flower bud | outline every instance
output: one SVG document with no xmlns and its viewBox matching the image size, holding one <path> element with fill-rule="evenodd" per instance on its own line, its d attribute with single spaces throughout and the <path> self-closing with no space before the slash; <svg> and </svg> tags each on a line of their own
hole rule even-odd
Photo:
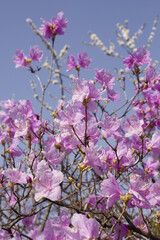
<svg viewBox="0 0 160 240">
<path fill-rule="evenodd" d="M 150 145 L 147 150 L 148 150 L 149 153 L 152 149 L 152 147 Z"/>
<path fill-rule="evenodd" d="M 29 185 L 33 184 L 32 183 L 32 178 L 30 176 L 26 176 L 26 180 Z"/>
<path fill-rule="evenodd" d="M 85 169 L 86 168 L 85 163 L 82 163 L 78 164 L 80 171 L 82 171 L 82 173 Z"/>
<path fill-rule="evenodd" d="M 9 181 L 8 184 L 9 188 L 13 191 L 14 187 L 13 183 Z"/>
<path fill-rule="evenodd" d="M 68 180 L 71 182 L 73 182 L 73 178 L 72 177 L 68 177 Z"/>
</svg>

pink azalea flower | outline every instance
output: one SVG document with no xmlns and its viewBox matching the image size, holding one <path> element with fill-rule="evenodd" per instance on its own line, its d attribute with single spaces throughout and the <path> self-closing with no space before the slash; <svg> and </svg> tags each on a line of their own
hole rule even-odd
<svg viewBox="0 0 160 240">
<path fill-rule="evenodd" d="M 91 208 L 92 208 L 96 207 L 97 201 L 102 198 L 99 196 L 97 196 L 94 194 L 91 195 L 90 194 L 88 198 L 84 203 L 84 204 L 88 204 L 90 207 Z"/>
<path fill-rule="evenodd" d="M 153 158 L 158 159 L 158 158 L 160 154 L 160 132 L 155 132 L 152 136 L 152 138 L 148 144 L 148 148 L 152 147 L 151 148 L 151 151 L 150 152 L 153 157 Z"/>
<path fill-rule="evenodd" d="M 131 69 L 135 66 L 135 62 L 133 56 L 130 56 L 126 58 L 123 60 L 123 63 L 126 67 L 126 71 L 130 70 Z"/>
<path fill-rule="evenodd" d="M 60 120 L 59 122 L 62 130 L 63 129 L 67 126 L 70 125 L 76 126 L 75 125 L 80 123 L 84 117 L 84 114 L 80 110 L 77 105 L 78 104 L 72 101 L 71 101 L 64 107 L 62 108 L 64 109 L 59 109 L 58 114 L 59 115 L 57 115 Z"/>
<path fill-rule="evenodd" d="M 138 216 L 133 219 L 133 224 L 138 228 L 146 232 L 148 231 L 146 224 L 144 222 L 143 217 L 142 219 L 141 215 Z"/>
<path fill-rule="evenodd" d="M 53 17 L 51 18 L 50 22 L 47 22 L 45 19 L 41 19 L 44 25 L 43 24 L 41 28 L 40 29 L 41 33 L 42 32 L 44 38 L 47 39 L 54 39 L 56 35 L 63 35 L 64 33 L 65 28 L 67 28 L 67 24 L 68 22 L 67 18 L 63 18 L 63 12 L 59 12 L 57 15 L 57 19 Z"/>
<path fill-rule="evenodd" d="M 69 56 L 68 54 L 67 64 L 66 62 L 67 66 L 67 71 L 71 71 L 72 69 L 77 67 L 77 65 L 75 61 L 75 56 L 71 54 Z"/>
<path fill-rule="evenodd" d="M 18 100 L 20 101 L 9 103 L 11 102 L 6 101 L 2 101 L 0 104 L 4 109 L 5 110 L 0 112 L 0 120 L 1 124 L 5 125 L 12 135 L 12 138 L 24 137 L 25 139 L 28 135 L 28 133 L 30 133 L 32 142 L 34 142 L 38 141 L 35 134 L 33 133 L 39 134 L 39 129 L 40 125 L 43 125 L 41 120 L 40 122 L 37 115 L 33 112 L 32 103 L 28 100 Z M 16 145 L 17 143 L 18 145 L 17 141 L 13 141 L 13 145 L 10 146 L 12 151 L 14 152 L 13 149 Z M 18 154 L 18 153 L 19 152 L 15 153 Z"/>
<path fill-rule="evenodd" d="M 147 68 L 146 73 L 145 71 L 146 81 L 148 84 L 149 82 L 151 86 L 153 84 L 155 79 L 156 79 L 157 73 L 156 75 L 156 70 L 153 66 L 149 65 Z"/>
<path fill-rule="evenodd" d="M 88 124 L 87 130 L 88 142 L 92 142 L 92 143 L 96 144 L 97 142 L 100 137 L 100 131 L 97 127 L 97 123 L 94 118 L 89 119 L 91 120 L 88 120 L 87 126 Z M 82 141 L 82 142 L 84 141 L 85 129 L 85 120 L 83 119 L 84 120 L 80 122 L 82 123 L 76 124 L 75 128 L 74 128 L 77 134 Z"/>
<path fill-rule="evenodd" d="M 147 198 L 150 203 L 151 207 L 154 207 L 156 205 L 160 206 L 160 179 L 159 179 L 153 184 L 152 184 L 149 190 L 149 194 L 148 194 Z"/>
<path fill-rule="evenodd" d="M 102 174 L 102 164 L 96 153 L 95 149 L 93 148 L 86 148 L 85 151 L 86 154 L 84 159 L 83 164 L 84 162 L 86 166 L 91 166 L 94 170 L 99 176 Z"/>
<path fill-rule="evenodd" d="M 130 178 L 130 187 L 129 192 L 133 197 L 129 200 L 128 205 L 129 203 L 129 207 L 133 207 L 136 206 L 141 208 L 145 208 L 147 209 L 151 207 L 151 205 L 149 199 L 148 200 L 150 193 L 151 183 L 147 182 L 147 181 L 145 178 L 145 174 L 142 169 L 137 169 L 132 175 Z"/>
<path fill-rule="evenodd" d="M 35 47 L 30 47 L 30 49 L 29 54 L 32 60 L 35 61 L 40 62 L 42 59 L 43 55 L 43 51 L 40 50 L 39 46 L 33 46 Z"/>
<path fill-rule="evenodd" d="M 49 164 L 54 168 L 56 168 L 56 165 L 61 162 L 63 161 L 64 157 L 62 153 L 62 152 L 59 151 L 61 150 L 56 148 L 56 144 L 59 144 L 55 141 L 57 140 L 52 136 L 51 136 L 46 140 L 45 145 L 46 147 L 44 152 L 43 150 L 43 153 L 45 156 Z"/>
<path fill-rule="evenodd" d="M 133 57 L 135 61 L 135 64 L 139 66 L 141 65 L 150 63 L 151 59 L 149 58 L 150 56 L 150 52 L 145 50 L 145 48 L 143 47 L 139 47 L 136 52 L 135 50 L 133 53 Z"/>
<path fill-rule="evenodd" d="M 55 217 L 53 221 L 50 221 L 50 225 L 52 230 L 53 230 L 56 237 L 56 240 L 58 239 L 59 240 L 80 240 L 78 229 L 69 227 L 70 223 L 70 218 L 69 214 L 65 211 L 61 211 L 60 214 L 60 215 L 61 216 Z M 48 231 L 49 229 L 49 233 L 50 232 L 49 228 L 45 228 L 46 235 L 47 239 L 48 240 Z M 50 239 L 52 240 L 52 238 Z"/>
<path fill-rule="evenodd" d="M 17 198 L 12 191 L 9 191 L 8 194 L 10 195 L 7 195 L 7 200 L 9 201 L 9 205 L 12 206 L 17 202 Z"/>
<path fill-rule="evenodd" d="M 109 172 L 108 173 L 108 179 L 103 180 L 101 184 L 101 195 L 102 197 L 106 197 L 108 198 L 107 201 L 107 206 L 106 204 L 107 208 L 108 208 L 112 207 L 114 204 L 119 198 L 122 193 L 122 192 L 117 181 L 113 175 Z"/>
<path fill-rule="evenodd" d="M 59 216 L 54 218 L 54 223 L 58 225 L 59 224 L 64 227 L 67 226 L 71 225 L 70 224 L 70 215 L 66 212 L 68 211 L 62 210 L 61 211 Z"/>
<path fill-rule="evenodd" d="M 89 66 L 91 64 L 92 60 L 90 58 L 89 59 L 87 53 L 85 51 L 81 51 L 83 52 L 78 53 L 78 64 L 79 66 L 88 70 L 90 69 Z"/>
<path fill-rule="evenodd" d="M 32 217 L 27 217 L 23 219 L 22 218 L 22 222 L 27 229 L 29 230 L 34 229 L 34 223 L 36 219 L 36 216 L 30 216 Z M 26 211 L 26 215 L 30 212 L 27 213 Z"/>
<path fill-rule="evenodd" d="M 138 50 L 137 50 L 132 53 L 133 54 L 123 60 L 123 64 L 126 66 L 126 70 L 128 70 L 132 69 L 135 65 L 139 66 L 150 63 L 151 59 L 149 58 L 150 54 L 150 52 L 145 50 L 144 47 L 139 47 Z"/>
<path fill-rule="evenodd" d="M 36 61 L 40 62 L 43 56 L 43 52 L 40 50 L 39 46 L 32 46 L 34 47 L 30 47 L 29 56 L 31 57 L 29 58 L 28 59 L 26 55 L 24 55 L 23 51 L 19 49 L 17 51 L 16 49 L 16 54 L 13 58 L 13 62 L 17 65 L 15 65 L 16 68 L 21 67 L 26 67 L 30 66 L 30 65 L 32 61 Z"/>
<path fill-rule="evenodd" d="M 96 67 L 95 72 L 95 77 L 96 81 L 97 81 L 102 85 L 106 87 L 107 95 L 108 93 L 108 98 L 113 101 L 118 101 L 118 100 L 120 96 L 120 94 L 115 92 L 113 88 L 115 79 L 115 76 L 111 75 L 111 73 L 107 70 L 104 69 L 98 70 Z"/>
<path fill-rule="evenodd" d="M 16 50 L 16 54 L 13 58 L 13 62 L 17 65 L 15 66 L 16 68 L 21 67 L 27 67 L 28 65 L 27 60 L 27 56 L 25 55 L 24 54 L 22 50 L 18 49 Z"/>
<path fill-rule="evenodd" d="M 159 174 L 159 170 L 158 170 L 160 166 L 160 163 L 157 159 L 157 161 L 153 158 L 151 157 L 150 156 L 145 164 L 145 170 L 147 173 L 147 177 L 149 178 L 153 178 Z"/>
<path fill-rule="evenodd" d="M 81 240 L 79 234 L 78 229 L 69 227 L 70 219 L 70 218 L 66 212 L 65 211 L 65 215 L 62 216 L 62 215 L 55 218 L 54 219 L 54 220 L 49 219 L 46 221 L 44 230 L 41 234 L 40 229 L 41 228 L 35 228 L 29 232 L 29 237 L 30 237 L 35 240 Z M 68 219 L 66 223 L 66 215 Z M 65 219 L 62 219 L 63 218 Z"/>
<path fill-rule="evenodd" d="M 55 168 L 55 166 L 58 162 L 59 163 L 63 161 L 63 156 L 59 151 L 54 145 L 53 143 L 50 147 L 46 153 L 45 151 L 45 155 L 47 159 L 47 160 L 50 164 L 51 165 Z"/>
<path fill-rule="evenodd" d="M 96 239 L 98 238 L 99 230 L 99 224 L 96 220 L 92 218 L 88 219 L 85 215 L 81 214 L 79 214 L 75 213 L 72 218 L 71 221 L 72 225 L 78 229 L 80 237 L 81 240 Z"/>
<path fill-rule="evenodd" d="M 66 62 L 67 67 L 67 71 L 71 71 L 74 68 L 76 68 L 78 71 L 80 68 L 81 67 L 88 70 L 90 69 L 89 66 L 91 64 L 92 60 L 90 58 L 89 59 L 87 53 L 85 51 L 81 51 L 83 52 L 78 53 L 77 61 L 77 65 L 75 61 L 75 56 L 71 54 L 68 57 L 67 64 Z"/>
<path fill-rule="evenodd" d="M 96 68 L 95 71 L 95 80 L 97 81 L 102 85 L 109 86 L 110 84 L 110 86 L 114 85 L 115 76 L 112 75 L 109 71 L 104 69 L 98 70 L 98 68 Z"/>
<path fill-rule="evenodd" d="M 140 119 L 136 116 L 138 115 L 131 115 L 129 119 L 128 118 L 124 126 L 126 128 L 126 132 L 125 137 L 131 137 L 132 135 L 136 135 L 140 136 L 143 135 L 144 131 L 143 128 L 144 123 L 143 119 L 139 120 Z"/>
<path fill-rule="evenodd" d="M 17 147 L 19 143 L 19 139 L 17 137 L 15 140 L 14 138 L 10 146 L 6 151 L 12 154 L 13 157 L 20 156 L 22 155 L 22 151 L 18 149 L 15 148 Z"/>
<path fill-rule="evenodd" d="M 128 228 L 126 224 L 121 223 L 119 224 L 120 223 L 116 224 L 115 228 L 114 237 L 113 235 L 113 240 L 118 240 L 116 239 L 122 240 L 125 235 L 127 234 L 129 229 Z M 114 218 L 112 221 L 112 224 L 114 224 L 116 220 Z"/>
<path fill-rule="evenodd" d="M 34 185 L 35 189 L 35 200 L 38 201 L 43 198 L 47 198 L 53 201 L 59 200 L 61 197 L 61 189 L 60 184 L 63 180 L 63 173 L 57 170 L 53 170 L 53 171 L 47 166 L 45 161 L 43 160 L 38 164 L 37 168 L 36 177 Z"/>
<path fill-rule="evenodd" d="M 114 151 L 109 147 L 105 148 L 107 149 L 102 149 L 101 153 L 100 150 L 98 156 L 101 162 L 102 170 L 103 173 L 107 173 L 109 169 L 109 166 L 113 166 L 114 169 L 115 167 L 115 166 L 113 162 L 113 159 L 117 158 L 116 157 Z"/>
<path fill-rule="evenodd" d="M 80 79 L 76 78 L 74 80 L 75 89 L 74 92 L 72 99 L 74 101 L 78 101 L 83 102 L 85 100 L 89 100 L 89 102 L 93 100 L 107 100 L 106 98 L 102 98 L 101 95 L 102 94 L 104 93 L 104 90 L 99 90 L 92 81 L 81 81 Z"/>
<path fill-rule="evenodd" d="M 108 98 L 113 101 L 120 101 L 119 98 L 120 98 L 120 94 L 119 93 L 114 91 L 113 86 L 109 87 L 107 87 L 106 90 L 107 90 Z"/>
<path fill-rule="evenodd" d="M 122 167 L 127 167 L 133 165 L 135 162 L 135 158 L 133 156 L 131 148 L 129 143 L 128 139 L 123 138 L 125 139 L 119 141 L 117 149 L 117 153 L 119 160 L 120 160 L 118 165 L 120 169 Z"/>
<path fill-rule="evenodd" d="M 37 240 L 45 240 L 46 238 L 44 230 L 43 232 L 40 232 L 40 227 L 36 227 L 38 228 L 35 228 L 29 232 L 28 236 L 32 239 Z M 52 240 L 56 240 L 54 233 L 52 231 Z"/>
<path fill-rule="evenodd" d="M 99 124 L 102 129 L 102 135 L 106 138 L 110 137 L 112 138 L 121 137 L 121 133 L 120 132 L 121 130 L 120 125 L 121 119 L 119 119 L 115 117 L 111 117 L 105 113 L 104 116 L 104 121 L 99 123 Z"/>
<path fill-rule="evenodd" d="M 3 172 L 6 177 L 9 178 L 12 183 L 18 183 L 20 184 L 27 183 L 26 179 L 27 175 L 27 174 L 22 172 L 16 168 L 12 168 L 14 169 L 7 169 L 3 171 L 5 172 Z"/>
</svg>

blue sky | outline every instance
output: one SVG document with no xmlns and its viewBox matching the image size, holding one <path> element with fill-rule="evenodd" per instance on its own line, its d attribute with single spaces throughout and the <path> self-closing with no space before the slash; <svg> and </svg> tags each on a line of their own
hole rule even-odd
<svg viewBox="0 0 160 240">
<path fill-rule="evenodd" d="M 84 46 L 81 41 L 89 41 L 90 39 L 88 35 L 89 30 L 97 34 L 107 47 L 109 44 L 109 40 L 116 42 L 115 30 L 117 22 L 123 24 L 127 18 L 129 22 L 129 27 L 131 31 L 131 36 L 143 23 L 147 24 L 138 44 L 143 45 L 150 33 L 154 19 L 160 12 L 160 0 L 133 0 L 79 0 L 29 0 L 25 1 L 21 0 L 6 0 L 1 2 L 0 9 L 0 27 L 1 31 L 0 48 L 0 72 L 1 76 L 0 81 L 1 85 L 0 90 L 0 99 L 3 100 L 9 99 L 14 94 L 16 100 L 21 99 L 28 99 L 33 100 L 33 93 L 29 83 L 30 79 L 35 78 L 25 69 L 15 68 L 12 58 L 16 49 L 21 48 L 27 55 L 30 46 L 39 45 L 44 51 L 44 47 L 39 39 L 32 31 L 26 21 L 27 18 L 31 18 L 38 28 L 41 24 L 40 18 L 41 17 L 49 21 L 52 16 L 57 16 L 58 11 L 63 11 L 65 17 L 67 17 L 69 21 L 67 30 L 65 36 L 60 36 L 56 39 L 55 48 L 59 50 L 66 44 L 70 45 L 69 53 L 77 54 L 79 52 L 83 50 L 87 51 L 89 56 L 94 60 L 90 72 L 82 72 L 84 78 L 93 79 L 95 67 L 108 69 L 114 74 L 113 70 L 117 65 L 120 66 L 118 61 L 104 55 L 98 48 L 94 47 Z M 151 58 L 159 60 L 160 54 L 160 24 L 159 22 L 155 38 L 151 47 Z M 54 89 L 51 89 L 53 96 L 55 93 Z M 46 78 L 44 74 L 42 78 Z"/>
</svg>

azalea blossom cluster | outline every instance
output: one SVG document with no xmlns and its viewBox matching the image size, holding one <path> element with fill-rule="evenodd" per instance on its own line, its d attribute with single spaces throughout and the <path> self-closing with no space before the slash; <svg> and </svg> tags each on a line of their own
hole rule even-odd
<svg viewBox="0 0 160 240">
<path fill-rule="evenodd" d="M 18 49 L 16 50 L 16 54 L 13 58 L 14 63 L 15 61 L 16 67 L 16 68 L 21 67 L 29 67 L 32 61 L 35 61 L 40 62 L 43 56 L 43 51 L 40 50 L 39 46 L 32 46 L 34 47 L 30 47 L 29 54 L 30 58 L 26 58 L 28 57 L 23 53 L 23 50 Z"/>
<path fill-rule="evenodd" d="M 133 96 L 119 107 L 114 114 L 108 110 L 108 105 L 121 101 L 121 94 L 115 90 L 116 76 L 112 75 L 108 69 L 95 69 L 93 80 L 80 79 L 80 69 L 89 70 L 92 61 L 84 51 L 78 53 L 77 64 L 74 55 L 70 54 L 66 61 L 66 71 L 76 70 L 77 74 L 72 79 L 74 88 L 70 99 L 65 102 L 62 98 L 52 113 L 52 119 L 44 120 L 42 114 L 44 94 L 41 100 L 41 114 L 36 114 L 33 109 L 32 104 L 29 100 L 21 100 L 17 101 L 9 100 L 1 101 L 0 121 L 1 165 L 0 179 L 1 207 L 0 239 L 23 240 L 27 239 L 36 240 L 82 240 L 151 239 L 156 240 L 160 239 L 160 180 L 159 176 L 160 160 L 160 117 L 159 113 L 160 99 L 160 76 L 152 62 L 149 51 L 142 47 L 140 47 L 123 60 L 127 75 L 117 78 L 122 82 L 127 81 L 128 73 L 133 75 L 134 81 Z M 61 11 L 56 18 L 52 18 L 50 22 L 42 19 L 43 25 L 39 30 L 44 40 L 55 42 L 57 35 L 63 35 L 68 22 Z M 16 67 L 23 67 L 30 68 L 37 78 L 37 74 L 32 65 L 32 61 L 42 62 L 43 53 L 38 46 L 30 47 L 30 60 L 25 56 L 22 50 L 17 50 L 13 60 Z M 43 94 L 51 82 L 50 79 L 42 89 Z M 52 56 L 53 62 L 58 63 L 56 57 Z M 118 110 L 123 108 L 123 114 L 118 114 Z M 48 71 L 53 75 L 53 66 Z M 121 90 L 125 90 L 123 84 Z"/>
</svg>

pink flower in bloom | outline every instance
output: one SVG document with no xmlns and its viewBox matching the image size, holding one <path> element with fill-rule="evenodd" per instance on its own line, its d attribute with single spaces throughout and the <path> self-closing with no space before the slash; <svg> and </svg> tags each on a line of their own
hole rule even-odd
<svg viewBox="0 0 160 240">
<path fill-rule="evenodd" d="M 151 205 L 151 207 L 155 206 L 156 205 L 160 206 L 160 179 L 159 179 L 153 184 L 152 184 L 149 190 L 149 196 L 148 194 L 147 198 L 149 201 Z"/>
<path fill-rule="evenodd" d="M 23 219 L 22 218 L 22 222 L 27 229 L 29 230 L 34 229 L 34 221 L 36 220 L 36 216 L 30 216 L 32 217 L 27 217 Z M 27 213 L 26 211 L 26 215 L 30 212 Z"/>
<path fill-rule="evenodd" d="M 43 56 L 43 52 L 40 50 L 39 46 L 32 46 L 34 47 L 30 47 L 29 56 L 31 57 L 29 58 L 28 59 L 26 55 L 24 55 L 23 51 L 19 49 L 17 51 L 16 49 L 16 54 L 13 58 L 13 62 L 17 65 L 15 65 L 16 68 L 21 67 L 26 67 L 30 66 L 30 65 L 32 61 L 36 61 L 40 62 Z"/>
<path fill-rule="evenodd" d="M 159 171 L 160 170 L 158 170 L 160 166 L 160 162 L 157 160 L 156 162 L 155 159 L 151 157 L 150 156 L 145 164 L 145 172 L 147 172 L 147 177 L 149 178 L 153 178 L 158 175 Z"/>
<path fill-rule="evenodd" d="M 146 78 L 146 82 L 150 84 L 151 85 L 153 85 L 155 78 L 156 80 L 157 73 L 156 75 L 156 70 L 153 66 L 149 65 L 147 68 L 146 72 L 145 73 Z"/>
<path fill-rule="evenodd" d="M 120 94 L 115 92 L 113 89 L 115 78 L 115 76 L 111 75 L 111 73 L 107 70 L 104 69 L 98 70 L 96 67 L 95 72 L 95 77 L 96 81 L 97 81 L 102 85 L 106 87 L 107 95 L 108 93 L 108 98 L 113 101 L 118 101 L 118 100 L 120 96 Z"/>
<path fill-rule="evenodd" d="M 119 224 L 120 223 L 116 224 L 115 229 L 113 240 L 118 240 L 116 239 L 122 240 L 124 236 L 128 233 L 128 228 L 126 224 L 123 224 L 122 222 Z M 114 218 L 112 221 L 112 224 L 114 224 L 116 220 Z"/>
<path fill-rule="evenodd" d="M 95 71 L 95 80 L 97 81 L 102 85 L 109 86 L 110 84 L 110 86 L 114 85 L 115 76 L 112 75 L 109 71 L 104 69 L 98 70 L 98 68 L 96 68 Z"/>
<path fill-rule="evenodd" d="M 143 219 L 139 214 L 139 216 L 134 218 L 133 221 L 134 225 L 138 228 L 146 232 L 148 231 L 147 228 L 146 224 L 145 224 Z"/>
<path fill-rule="evenodd" d="M 67 65 L 67 71 L 71 71 L 74 68 L 76 68 L 78 71 L 80 68 L 81 67 L 88 70 L 90 69 L 89 66 L 92 61 L 88 56 L 86 52 L 85 51 L 81 51 L 83 52 L 78 53 L 78 57 L 76 58 L 78 58 L 77 63 L 78 61 L 77 65 L 75 61 L 75 56 L 71 54 L 68 57 L 66 65 Z"/>
<path fill-rule="evenodd" d="M 14 138 L 11 144 L 7 150 L 6 151 L 10 153 L 10 155 L 11 153 L 13 157 L 17 156 L 21 156 L 22 155 L 22 151 L 18 149 L 15 148 L 17 147 L 19 143 L 19 139 L 17 137 L 15 140 Z"/>
<path fill-rule="evenodd" d="M 12 206 L 16 203 L 17 199 L 17 198 L 12 191 L 9 191 L 7 195 L 7 199 L 9 203 L 10 206 Z"/>
<path fill-rule="evenodd" d="M 96 220 L 92 218 L 88 219 L 85 215 L 81 214 L 75 213 L 72 218 L 71 221 L 72 225 L 78 229 L 80 237 L 81 240 L 85 240 L 94 239 L 96 240 L 98 238 L 99 230 L 99 224 Z"/>
<path fill-rule="evenodd" d="M 141 65 L 150 63 L 151 59 L 149 58 L 150 56 L 150 52 L 145 50 L 145 48 L 143 47 L 139 47 L 138 50 L 133 52 L 133 57 L 135 61 L 136 65 L 140 66 Z"/>
<path fill-rule="evenodd" d="M 70 215 L 66 212 L 68 211 L 62 210 L 61 210 L 60 214 L 57 218 L 56 216 L 54 220 L 55 225 L 58 224 L 56 225 L 60 224 L 62 226 L 69 226 L 70 224 Z"/>
<path fill-rule="evenodd" d="M 120 125 L 121 119 L 119 119 L 115 117 L 111 117 L 105 113 L 104 116 L 104 121 L 99 123 L 99 124 L 102 129 L 102 135 L 106 138 L 110 137 L 112 138 L 121 137 L 121 133 L 120 132 L 121 130 Z"/>
<path fill-rule="evenodd" d="M 14 169 L 7 169 L 3 171 L 5 172 L 3 172 L 6 177 L 9 178 L 12 183 L 18 183 L 20 184 L 27 183 L 26 179 L 27 175 L 27 174 L 22 172 L 16 168 L 12 168 Z"/>
<path fill-rule="evenodd" d="M 59 185 L 63 180 L 63 173 L 57 170 L 53 170 L 53 171 L 47 166 L 45 161 L 43 160 L 38 164 L 37 169 L 35 183 L 34 185 L 35 189 L 35 200 L 38 201 L 43 198 L 47 198 L 53 201 L 59 200 L 61 197 L 61 188 Z"/>
<path fill-rule="evenodd" d="M 57 15 L 57 19 L 53 17 L 51 18 L 50 22 L 45 21 L 47 20 L 41 19 L 44 25 L 43 24 L 41 28 L 40 29 L 41 33 L 42 31 L 43 37 L 46 39 L 50 39 L 48 38 L 54 39 L 56 35 L 63 35 L 64 33 L 64 29 L 67 28 L 67 24 L 68 22 L 67 18 L 63 18 L 63 14 L 64 14 L 63 12 L 59 12 Z"/>
<path fill-rule="evenodd" d="M 125 137 L 131 137 L 132 135 L 136 135 L 140 136 L 143 135 L 144 129 L 143 131 L 143 126 L 144 122 L 143 119 L 139 120 L 137 115 L 131 115 L 129 119 L 128 118 L 124 126 L 126 128 L 126 132 Z"/>
<path fill-rule="evenodd" d="M 67 71 L 71 71 L 72 69 L 77 67 L 77 65 L 75 61 L 75 56 L 71 54 L 69 56 L 68 54 L 67 64 L 66 62 L 67 66 Z"/>
<path fill-rule="evenodd" d="M 90 65 L 92 61 L 90 58 L 89 59 L 87 53 L 85 51 L 81 51 L 83 52 L 78 53 L 78 65 L 83 68 L 88 69 L 89 69 L 89 65 Z"/>
<path fill-rule="evenodd" d="M 56 165 L 61 162 L 63 161 L 64 157 L 62 153 L 56 146 L 58 143 L 57 143 L 55 138 L 52 136 L 51 136 L 46 140 L 45 145 L 46 147 L 44 152 L 43 150 L 43 153 L 45 156 L 49 164 L 54 168 L 56 168 Z"/>
<path fill-rule="evenodd" d="M 83 102 L 84 100 L 88 100 L 88 103 L 93 100 L 107 100 L 106 98 L 102 98 L 101 95 L 102 94 L 104 93 L 104 90 L 99 90 L 91 80 L 89 81 L 81 81 L 80 79 L 76 78 L 74 80 L 75 89 L 74 92 L 72 99 L 72 101 L 78 101 Z"/>
<path fill-rule="evenodd" d="M 83 115 L 79 108 L 76 107 L 78 107 L 76 102 L 71 101 L 69 102 L 68 102 L 67 106 L 63 107 L 63 109 L 58 110 L 58 115 L 57 115 L 60 120 L 59 122 L 61 127 L 61 130 L 65 128 L 66 126 L 71 125 L 75 126 L 75 125 L 80 123 L 84 117 L 84 113 Z"/>
<path fill-rule="evenodd" d="M 33 46 L 35 47 L 30 47 L 30 49 L 29 54 L 32 60 L 35 61 L 40 62 L 42 59 L 43 55 L 43 51 L 40 50 L 39 46 Z"/>
<path fill-rule="evenodd" d="M 133 165 L 135 163 L 135 159 L 132 154 L 132 152 L 128 139 L 124 139 L 126 138 L 123 139 L 118 142 L 117 153 L 118 157 L 120 161 L 119 160 L 118 167 L 120 168 Z"/>
<path fill-rule="evenodd" d="M 114 169 L 115 167 L 115 166 L 113 162 L 113 159 L 117 158 L 116 157 L 114 151 L 109 147 L 105 148 L 107 149 L 102 149 L 102 151 L 99 151 L 99 152 L 98 156 L 101 162 L 102 170 L 103 173 L 107 173 L 109 169 L 109 166 L 112 166 L 112 164 Z"/>
<path fill-rule="evenodd" d="M 131 69 L 135 66 L 135 62 L 133 56 L 130 55 L 130 56 L 124 59 L 123 62 L 123 63 L 126 67 L 126 71 L 130 70 Z"/>
<path fill-rule="evenodd" d="M 150 52 L 145 50 L 144 47 L 139 47 L 138 50 L 134 51 L 131 55 L 123 60 L 123 64 L 126 66 L 126 70 L 128 70 L 132 69 L 135 65 L 139 66 L 141 65 L 150 63 L 151 59 L 149 58 L 150 54 Z"/>
<path fill-rule="evenodd" d="M 89 119 L 91 120 L 88 120 L 87 126 L 88 124 L 87 130 L 88 142 L 92 142 L 92 143 L 96 144 L 97 140 L 98 141 L 100 134 L 100 132 L 98 128 L 97 127 L 97 123 L 94 118 Z M 85 132 L 85 120 L 82 121 L 74 127 L 76 128 L 74 128 L 77 134 L 82 141 L 83 143 Z"/>
<path fill-rule="evenodd" d="M 26 67 L 30 64 L 28 63 L 27 62 L 27 56 L 25 55 L 24 54 L 22 50 L 18 49 L 16 50 L 16 54 L 13 58 L 13 62 L 17 65 L 15 66 L 16 68 L 21 67 Z"/>
<path fill-rule="evenodd" d="M 97 202 L 97 200 L 101 199 L 101 196 L 97 196 L 94 194 L 90 195 L 89 195 L 88 199 L 83 203 L 88 204 L 89 204 L 90 208 L 94 208 L 96 206 Z"/>
<path fill-rule="evenodd" d="M 46 239 L 44 230 L 43 232 L 40 232 L 40 227 L 36 227 L 38 228 L 35 228 L 29 232 L 28 236 L 32 239 L 37 240 L 45 240 Z M 52 233 L 52 240 L 56 240 L 53 230 Z M 48 240 L 51 240 L 49 237 Z M 49 233 L 48 235 L 50 235 Z"/>
<path fill-rule="evenodd" d="M 78 229 L 69 227 L 69 224 L 65 225 L 64 225 L 63 221 L 62 221 L 58 219 L 60 217 L 57 217 L 53 219 L 55 220 L 48 219 L 45 224 L 45 227 L 43 232 L 40 232 L 40 227 L 35 228 L 29 232 L 29 237 L 30 237 L 35 240 L 81 240 L 80 236 L 79 235 Z"/>
<path fill-rule="evenodd" d="M 108 179 L 103 180 L 101 184 L 101 195 L 102 197 L 106 197 L 108 198 L 107 201 L 107 206 L 106 204 L 107 208 L 108 208 L 112 207 L 114 204 L 119 198 L 122 193 L 122 192 L 117 181 L 113 175 L 109 172 L 108 173 Z"/>
<path fill-rule="evenodd" d="M 147 209 L 151 207 L 150 203 L 148 197 L 149 199 L 151 184 L 145 180 L 145 174 L 142 169 L 137 169 L 134 173 L 130 178 L 130 187 L 129 192 L 133 197 L 129 200 L 128 204 L 133 207 L 136 206 L 141 208 L 145 208 Z"/>
<path fill-rule="evenodd" d="M 102 174 L 102 168 L 103 170 L 102 164 L 96 153 L 95 149 L 93 148 L 89 149 L 91 148 L 86 148 L 85 151 L 86 154 L 84 159 L 83 164 L 84 162 L 86 166 L 91 166 L 94 170 L 99 176 Z"/>
<path fill-rule="evenodd" d="M 151 148 L 151 151 L 150 152 L 153 157 L 153 158 L 158 159 L 158 158 L 160 154 L 160 132 L 155 132 L 153 135 L 151 140 L 148 144 L 148 148 Z"/>
<path fill-rule="evenodd" d="M 37 141 L 35 133 L 36 133 L 38 137 L 39 129 L 39 128 L 42 123 L 38 118 L 38 114 L 37 116 L 33 111 L 32 105 L 30 101 L 28 100 L 20 100 L 16 102 L 4 101 L 3 100 L 0 104 L 4 109 L 5 110 L 0 112 L 0 121 L 2 125 L 3 123 L 12 135 L 12 138 L 23 137 L 27 137 L 30 132 L 32 142 L 33 141 Z M 17 145 L 15 141 L 13 147 Z"/>
<path fill-rule="evenodd" d="M 53 221 L 49 220 L 51 224 L 50 225 L 53 232 L 54 230 L 54 233 L 56 237 L 55 239 L 62 240 L 80 240 L 78 229 L 69 227 L 70 223 L 70 215 L 65 211 L 61 211 L 60 215 L 61 216 L 55 217 Z M 46 230 L 50 230 L 45 228 L 46 236 L 46 239 L 48 240 L 48 232 L 50 231 L 46 231 Z M 51 240 L 53 240 L 52 237 Z"/>
</svg>

